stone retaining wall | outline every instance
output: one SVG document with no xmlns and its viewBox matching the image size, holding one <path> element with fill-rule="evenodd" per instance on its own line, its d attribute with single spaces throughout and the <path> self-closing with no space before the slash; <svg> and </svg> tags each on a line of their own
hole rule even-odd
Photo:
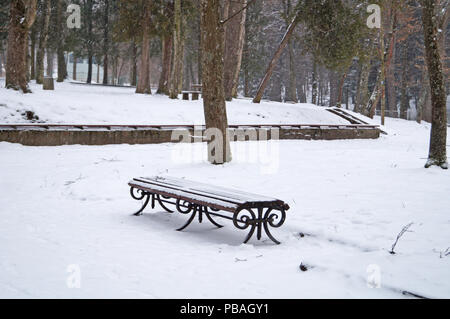
<svg viewBox="0 0 450 319">
<path fill-rule="evenodd" d="M 45 129 L 41 128 L 17 129 L 6 129 L 2 128 L 0 131 L 0 141 L 14 143 L 18 143 L 29 146 L 45 146 L 72 145 L 76 144 L 87 145 L 128 144 L 153 144 L 175 142 L 196 142 L 201 141 L 202 130 L 196 131 L 194 135 L 198 138 L 193 137 L 193 130 L 183 129 L 160 129 L 156 128 L 134 129 L 77 129 L 73 128 L 69 129 Z M 267 136 L 267 139 L 277 138 L 278 135 L 280 140 L 294 140 L 298 139 L 305 140 L 327 140 L 350 139 L 375 139 L 380 137 L 380 130 L 377 128 L 336 128 L 322 127 L 307 128 L 283 127 L 280 129 L 253 128 L 247 129 L 229 129 L 236 136 L 231 140 L 247 140 L 256 133 L 260 140 Z M 175 138 L 171 139 L 174 134 Z"/>
</svg>

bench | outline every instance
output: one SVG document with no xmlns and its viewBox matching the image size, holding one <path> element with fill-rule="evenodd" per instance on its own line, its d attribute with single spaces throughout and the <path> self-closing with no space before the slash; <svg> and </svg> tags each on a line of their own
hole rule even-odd
<svg viewBox="0 0 450 319">
<path fill-rule="evenodd" d="M 202 93 L 199 91 L 182 91 L 182 99 L 185 100 L 189 100 L 189 95 L 191 95 L 192 96 L 192 100 L 199 100 L 199 95 Z"/>
<path fill-rule="evenodd" d="M 248 242 L 256 232 L 257 239 L 261 240 L 263 231 L 275 244 L 281 244 L 271 234 L 269 227 L 280 228 L 284 223 L 289 205 L 280 200 L 237 190 L 200 183 L 177 178 L 156 176 L 148 178 L 135 178 L 129 182 L 131 197 L 136 200 L 144 200 L 142 207 L 133 215 L 140 216 L 149 203 L 154 210 L 156 202 L 165 210 L 173 214 L 175 210 L 182 214 L 190 215 L 187 221 L 178 231 L 184 230 L 198 216 L 199 223 L 206 219 L 218 228 L 223 227 L 212 218 L 218 217 L 231 220 L 236 228 L 249 231 L 244 243 Z"/>
<path fill-rule="evenodd" d="M 192 90 L 201 91 L 202 91 L 202 84 L 192 84 L 191 86 Z"/>
</svg>

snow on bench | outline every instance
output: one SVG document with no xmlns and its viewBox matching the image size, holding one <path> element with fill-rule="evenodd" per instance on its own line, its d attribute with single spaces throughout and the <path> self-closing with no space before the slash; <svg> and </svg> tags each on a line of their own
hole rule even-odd
<svg viewBox="0 0 450 319">
<path fill-rule="evenodd" d="M 283 226 L 285 219 L 285 213 L 290 207 L 281 200 L 239 190 L 190 181 L 172 177 L 164 177 L 157 176 L 145 178 L 135 178 L 129 182 L 131 196 L 137 200 L 144 200 L 144 204 L 139 211 L 135 213 L 136 216 L 140 215 L 151 200 L 151 207 L 154 208 L 157 201 L 162 208 L 171 213 L 175 212 L 165 205 L 169 204 L 175 206 L 176 210 L 183 214 L 192 214 L 184 226 L 178 229 L 180 231 L 186 228 L 198 214 L 200 224 L 205 216 L 213 224 L 218 227 L 223 227 L 215 221 L 212 216 L 232 220 L 235 227 L 242 230 L 250 229 L 244 244 L 249 241 L 256 231 L 257 240 L 261 240 L 263 230 L 271 240 L 277 244 L 281 243 L 270 234 L 269 226 L 277 228 Z"/>
</svg>

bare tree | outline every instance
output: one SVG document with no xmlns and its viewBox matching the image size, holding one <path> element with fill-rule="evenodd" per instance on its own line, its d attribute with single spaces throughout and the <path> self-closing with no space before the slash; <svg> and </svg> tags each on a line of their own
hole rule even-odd
<svg viewBox="0 0 450 319">
<path fill-rule="evenodd" d="M 271 76 L 277 63 L 281 56 L 284 49 L 288 43 L 297 25 L 299 20 L 297 14 L 293 19 L 281 41 L 272 59 L 258 88 L 257 94 L 253 100 L 253 103 L 260 103 L 266 87 L 269 82 Z"/>
</svg>

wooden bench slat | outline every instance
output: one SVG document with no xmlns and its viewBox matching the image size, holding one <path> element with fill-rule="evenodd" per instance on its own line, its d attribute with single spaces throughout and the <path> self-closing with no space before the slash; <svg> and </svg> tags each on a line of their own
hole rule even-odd
<svg viewBox="0 0 450 319">
<path fill-rule="evenodd" d="M 262 203 L 275 203 L 273 202 L 283 203 L 280 200 L 273 198 L 241 191 L 229 188 L 214 186 L 208 184 L 189 181 L 171 177 L 152 177 L 148 178 L 134 179 L 147 183 L 156 183 L 162 186 L 167 186 L 190 193 L 209 197 L 239 205 Z"/>
<path fill-rule="evenodd" d="M 208 206 L 227 211 L 234 212 L 238 209 L 239 205 L 222 200 L 215 199 L 211 197 L 194 194 L 172 188 L 168 188 L 167 186 L 156 185 L 156 184 L 142 182 L 135 179 L 135 180 L 130 181 L 129 185 L 136 188 L 141 189 L 164 196 L 171 197 L 201 205 Z"/>
</svg>

